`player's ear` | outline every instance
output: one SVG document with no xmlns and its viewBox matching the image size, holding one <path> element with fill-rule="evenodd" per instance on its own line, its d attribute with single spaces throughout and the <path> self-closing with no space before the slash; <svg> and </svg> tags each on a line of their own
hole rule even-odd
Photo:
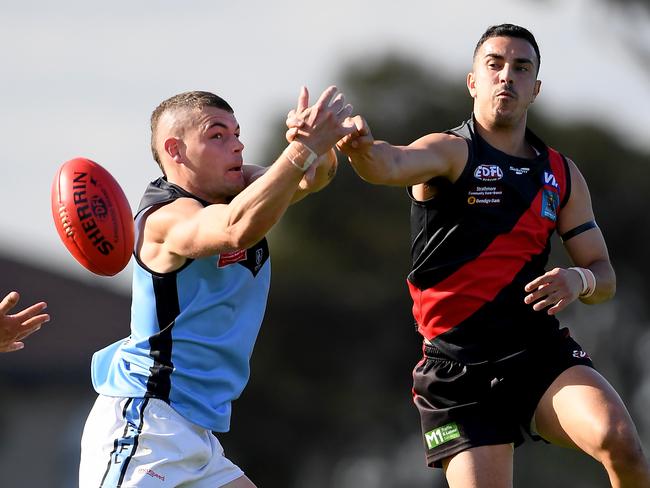
<svg viewBox="0 0 650 488">
<path fill-rule="evenodd" d="M 468 90 L 473 99 L 476 95 L 475 78 L 474 73 L 470 72 L 467 76 L 466 82 Z"/>
<path fill-rule="evenodd" d="M 183 160 L 182 155 L 182 141 L 178 138 L 174 137 L 170 137 L 164 140 L 163 146 L 165 153 L 172 159 L 176 162 L 180 164 Z"/>
<path fill-rule="evenodd" d="M 531 102 L 532 104 L 540 92 L 541 84 L 541 80 L 536 80 L 535 85 L 533 92 L 533 96 Z"/>
</svg>

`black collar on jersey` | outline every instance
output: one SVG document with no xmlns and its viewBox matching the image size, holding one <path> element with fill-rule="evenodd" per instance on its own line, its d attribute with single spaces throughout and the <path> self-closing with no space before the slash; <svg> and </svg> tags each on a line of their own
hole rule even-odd
<svg viewBox="0 0 650 488">
<path fill-rule="evenodd" d="M 175 184 L 168 182 L 165 177 L 161 177 L 149 183 L 141 200 L 135 216 L 139 215 L 142 211 L 154 205 L 169 203 L 179 198 L 191 198 L 197 200 L 204 206 L 210 205 L 211 203 L 187 191 Z"/>
<path fill-rule="evenodd" d="M 536 157 L 531 159 L 532 160 L 544 159 L 548 158 L 548 150 L 547 146 L 533 131 L 526 127 L 525 134 L 525 139 L 537 153 Z M 504 153 L 487 142 L 475 129 L 475 117 L 472 112 L 470 119 L 465 123 L 472 137 L 470 138 L 476 143 L 479 141 L 488 146 L 493 150 L 504 154 L 510 158 L 523 159 L 528 159 L 526 158 L 522 158 Z"/>
</svg>

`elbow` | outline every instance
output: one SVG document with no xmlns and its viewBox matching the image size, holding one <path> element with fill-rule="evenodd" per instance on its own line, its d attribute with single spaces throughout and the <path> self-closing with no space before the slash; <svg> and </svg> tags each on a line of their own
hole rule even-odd
<svg viewBox="0 0 650 488">
<path fill-rule="evenodd" d="M 356 164 L 352 161 L 352 167 L 361 179 L 368 183 L 376 185 L 393 186 L 404 186 L 404 179 L 399 169 L 400 168 L 399 159 L 389 160 L 382 160 L 378 159 L 369 163 L 364 161 L 364 164 Z"/>
<path fill-rule="evenodd" d="M 227 230 L 228 239 L 227 237 L 228 246 L 231 251 L 247 249 L 252 247 L 264 238 L 268 229 L 264 228 L 257 228 L 254 226 L 244 226 L 236 225 Z"/>
<path fill-rule="evenodd" d="M 616 276 L 614 270 L 610 267 L 610 271 L 608 279 L 604 280 L 602 292 L 603 297 L 602 301 L 611 299 L 615 296 L 617 289 L 617 283 Z"/>
<path fill-rule="evenodd" d="M 360 178 L 367 183 L 375 185 L 379 185 L 383 184 L 383 180 L 377 175 L 373 175 L 359 174 Z"/>
<path fill-rule="evenodd" d="M 229 246 L 231 251 L 248 249 L 253 246 L 260 241 L 262 237 L 257 237 L 250 233 L 244 234 L 237 234 L 231 235 L 228 241 Z"/>
<path fill-rule="evenodd" d="M 377 172 L 364 172 L 356 171 L 359 177 L 364 181 L 370 184 L 376 185 L 380 185 L 389 186 L 398 184 L 397 180 L 391 177 L 391 174 L 387 173 Z"/>
</svg>

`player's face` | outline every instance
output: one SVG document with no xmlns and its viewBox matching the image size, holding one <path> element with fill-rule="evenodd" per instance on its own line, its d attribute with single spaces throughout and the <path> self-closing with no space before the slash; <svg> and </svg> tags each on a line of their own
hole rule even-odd
<svg viewBox="0 0 650 488">
<path fill-rule="evenodd" d="M 537 79 L 537 71 L 538 61 L 533 46 L 524 39 L 508 37 L 494 37 L 485 41 L 477 53 L 473 67 L 473 72 L 469 74 L 467 82 L 470 93 L 475 100 L 474 105 L 474 113 L 497 126 L 511 126 L 520 122 L 525 115 L 528 107 L 534 100 L 539 91 L 540 83 Z"/>
<path fill-rule="evenodd" d="M 185 157 L 189 168 L 192 172 L 193 186 L 201 189 L 202 194 L 209 195 L 211 200 L 216 201 L 227 199 L 238 194 L 245 186 L 242 168 L 243 161 L 242 154 L 244 147 L 243 143 L 239 140 L 240 130 L 239 125 L 234 115 L 224 110 L 213 107 L 207 107 L 194 117 L 191 127 L 187 128 L 183 137 L 183 141 L 185 145 Z"/>
</svg>

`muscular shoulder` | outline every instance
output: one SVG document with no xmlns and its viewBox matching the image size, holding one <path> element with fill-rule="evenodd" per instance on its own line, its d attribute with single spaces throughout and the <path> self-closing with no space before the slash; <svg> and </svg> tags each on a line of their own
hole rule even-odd
<svg viewBox="0 0 650 488">
<path fill-rule="evenodd" d="M 437 132 L 428 134 L 416 140 L 410 144 L 410 147 L 419 147 L 426 148 L 434 146 L 448 147 L 446 148 L 452 151 L 455 146 L 459 146 L 461 144 L 466 146 L 465 140 L 461 137 L 455 134 L 444 132 Z"/>
<path fill-rule="evenodd" d="M 418 150 L 422 150 L 428 152 L 431 156 L 431 160 L 437 163 L 432 166 L 432 172 L 431 177 L 441 176 L 453 182 L 460 176 L 466 164 L 468 157 L 468 145 L 465 139 L 455 134 L 443 133 L 431 133 L 413 142 L 409 147 Z"/>
<path fill-rule="evenodd" d="M 187 220 L 192 217 L 204 207 L 200 202 L 192 198 L 179 198 L 167 204 L 152 207 L 144 216 L 144 228 L 148 236 L 153 236 L 162 237 L 176 224 Z"/>
<path fill-rule="evenodd" d="M 435 133 L 424 136 L 412 143 L 409 147 L 416 151 L 422 151 L 425 155 L 425 162 L 428 170 L 423 173 L 420 179 L 412 188 L 413 196 L 418 200 L 426 200 L 432 198 L 435 193 L 427 183 L 434 178 L 441 177 L 446 179 L 453 183 L 460 177 L 468 161 L 469 153 L 467 142 L 461 136 L 445 133 Z"/>
<path fill-rule="evenodd" d="M 185 262 L 185 258 L 169 251 L 168 241 L 172 232 L 181 225 L 191 219 L 204 207 L 197 200 L 190 198 L 180 198 L 169 203 L 151 207 L 137 222 L 138 229 L 137 254 L 145 265 L 156 272 L 168 272 L 181 266 Z"/>
</svg>

